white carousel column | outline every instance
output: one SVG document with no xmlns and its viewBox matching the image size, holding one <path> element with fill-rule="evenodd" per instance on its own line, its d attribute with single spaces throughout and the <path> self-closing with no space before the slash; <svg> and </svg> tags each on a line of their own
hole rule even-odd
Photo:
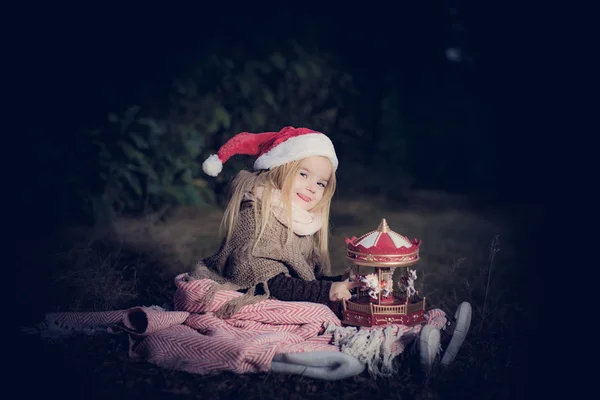
<svg viewBox="0 0 600 400">
<path fill-rule="evenodd" d="M 379 287 L 378 294 L 378 305 L 381 305 L 381 292 L 382 272 L 382 268 L 377 268 L 378 274 L 378 283 Z"/>
</svg>

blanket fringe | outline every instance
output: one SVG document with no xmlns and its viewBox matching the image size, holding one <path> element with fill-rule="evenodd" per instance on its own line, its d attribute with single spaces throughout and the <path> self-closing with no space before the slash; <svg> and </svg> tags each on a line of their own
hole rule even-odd
<svg viewBox="0 0 600 400">
<path fill-rule="evenodd" d="M 99 326 L 76 329 L 48 318 L 43 321 L 36 324 L 34 326 L 21 328 L 22 332 L 31 335 L 39 335 L 41 339 L 51 343 L 58 343 L 77 334 L 82 334 L 90 336 L 106 333 L 110 333 L 108 327 Z"/>
<path fill-rule="evenodd" d="M 333 344 L 339 347 L 342 352 L 354 356 L 361 362 L 366 364 L 370 375 L 374 379 L 380 377 L 389 378 L 394 376 L 397 372 L 394 367 L 393 363 L 395 358 L 401 353 L 404 347 L 400 342 L 401 338 L 412 333 L 412 331 L 406 332 L 394 326 L 388 326 L 376 327 L 368 329 L 358 329 L 355 327 L 340 327 L 329 323 L 326 327 L 325 334 L 333 334 Z"/>
<path fill-rule="evenodd" d="M 257 303 L 269 299 L 270 295 L 268 287 L 265 282 L 263 285 L 265 291 L 265 295 L 255 295 L 256 286 L 251 287 L 245 294 L 229 301 L 214 312 L 214 315 L 219 318 L 225 319 L 230 318 L 242 307 L 248 305 Z M 219 288 L 215 288 L 215 292 L 222 289 Z M 214 293 L 212 295 L 214 298 Z"/>
<path fill-rule="evenodd" d="M 205 304 L 212 305 L 216 292 L 223 290 L 227 290 L 240 291 L 241 287 L 225 280 L 201 262 L 199 262 L 192 273 L 187 275 L 187 279 L 191 280 L 204 279 L 209 279 L 216 283 L 209 289 L 205 295 Z M 214 315 L 222 319 L 230 318 L 243 306 L 257 303 L 266 300 L 270 299 L 270 293 L 267 282 L 262 283 L 265 293 L 264 295 L 255 295 L 257 285 L 250 287 L 246 293 L 228 302 L 215 311 Z"/>
<path fill-rule="evenodd" d="M 229 283 L 224 283 L 220 284 L 216 283 L 206 292 L 205 297 L 205 303 L 209 309 L 212 304 L 213 304 L 214 298 L 217 292 L 223 290 L 231 290 L 235 291 L 239 289 L 236 285 Z"/>
</svg>

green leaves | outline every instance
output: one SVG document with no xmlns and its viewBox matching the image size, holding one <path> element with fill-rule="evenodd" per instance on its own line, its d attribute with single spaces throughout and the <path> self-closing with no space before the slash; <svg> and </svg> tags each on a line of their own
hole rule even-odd
<svg viewBox="0 0 600 400">
<path fill-rule="evenodd" d="M 275 130 L 287 125 L 305 126 L 325 132 L 354 125 L 352 117 L 341 112 L 348 100 L 354 96 L 352 79 L 325 55 L 307 52 L 295 42 L 290 44 L 262 57 L 250 57 L 242 52 L 223 55 L 213 54 L 174 81 L 168 94 L 159 99 L 168 98 L 168 107 L 148 109 L 138 104 L 109 114 L 106 126 L 90 131 L 86 139 L 90 165 L 85 174 L 78 175 L 77 182 L 89 181 L 86 188 L 94 200 L 93 210 L 102 210 L 101 202 L 117 211 L 137 214 L 151 211 L 165 206 L 190 205 L 201 206 L 215 203 L 233 174 L 248 165 L 243 156 L 233 157 L 224 167 L 224 171 L 216 178 L 207 178 L 201 170 L 202 161 L 235 134 L 244 131 L 255 132 Z M 104 216 L 111 213 L 96 211 Z"/>
<path fill-rule="evenodd" d="M 213 110 L 212 117 L 209 123 L 206 128 L 206 134 L 212 135 L 218 132 L 222 128 L 227 129 L 231 126 L 231 122 L 229 113 L 221 106 L 216 106 Z"/>
<path fill-rule="evenodd" d="M 93 201 L 94 215 L 104 218 L 110 213 L 96 211 L 103 209 L 99 202 L 104 202 L 107 207 L 123 212 L 137 214 L 154 210 L 165 205 L 195 205 L 200 206 L 214 201 L 214 196 L 207 185 L 198 186 L 198 158 L 203 154 L 206 138 L 231 124 L 229 113 L 222 107 L 216 107 L 206 113 L 214 117 L 199 124 L 194 113 L 181 113 L 175 107 L 161 116 L 144 115 L 144 110 L 137 106 L 126 109 L 122 114 L 110 113 L 106 128 L 88 132 L 89 151 L 92 155 L 92 169 L 94 185 L 90 184 L 90 190 L 94 187 L 101 187 L 103 193 L 89 196 Z M 204 133 L 199 133 L 198 124 L 204 127 Z"/>
<path fill-rule="evenodd" d="M 286 60 L 281 53 L 274 53 L 269 56 L 269 59 L 271 62 L 277 69 L 282 70 L 286 68 Z"/>
</svg>

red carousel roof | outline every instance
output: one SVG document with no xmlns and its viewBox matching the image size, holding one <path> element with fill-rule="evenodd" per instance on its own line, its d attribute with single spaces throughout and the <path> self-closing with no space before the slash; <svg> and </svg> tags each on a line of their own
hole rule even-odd
<svg viewBox="0 0 600 400">
<path fill-rule="evenodd" d="M 358 238 L 354 237 L 345 240 L 348 247 L 347 258 L 351 261 L 360 264 L 374 266 L 388 266 L 393 264 L 404 265 L 410 265 L 419 260 L 419 249 L 421 241 L 415 239 L 411 240 L 391 230 L 384 218 L 377 229 Z"/>
</svg>

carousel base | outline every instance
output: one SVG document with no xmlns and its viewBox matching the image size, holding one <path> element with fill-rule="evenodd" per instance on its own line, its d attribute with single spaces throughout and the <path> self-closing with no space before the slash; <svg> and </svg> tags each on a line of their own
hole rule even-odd
<svg viewBox="0 0 600 400">
<path fill-rule="evenodd" d="M 409 326 L 421 324 L 425 322 L 424 314 L 425 310 L 425 298 L 413 303 L 399 302 L 397 300 L 393 302 L 380 302 L 376 304 L 368 299 L 349 300 L 345 302 L 342 313 L 342 323 L 346 325 L 370 327 L 375 326 L 394 324 L 399 324 Z"/>
</svg>

